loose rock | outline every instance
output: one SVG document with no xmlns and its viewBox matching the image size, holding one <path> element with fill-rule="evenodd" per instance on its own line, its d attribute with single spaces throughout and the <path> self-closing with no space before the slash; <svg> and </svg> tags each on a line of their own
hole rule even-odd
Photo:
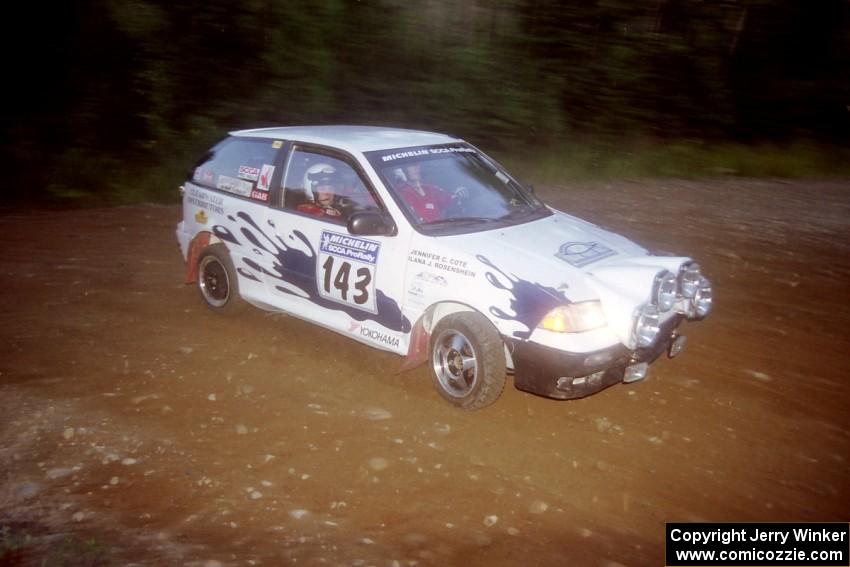
<svg viewBox="0 0 850 567">
<path fill-rule="evenodd" d="M 549 506 L 547 503 L 539 500 L 534 500 L 529 506 L 529 512 L 533 514 L 543 514 L 548 510 Z"/>
<path fill-rule="evenodd" d="M 367 408 L 364 412 L 365 417 L 370 420 L 374 421 L 392 419 L 392 413 L 382 408 Z"/>
</svg>

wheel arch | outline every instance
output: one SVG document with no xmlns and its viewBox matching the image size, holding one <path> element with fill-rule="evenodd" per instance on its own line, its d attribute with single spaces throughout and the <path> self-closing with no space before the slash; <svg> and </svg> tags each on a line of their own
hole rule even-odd
<svg viewBox="0 0 850 567">
<path fill-rule="evenodd" d="M 208 246 L 215 244 L 223 243 L 223 241 L 216 236 L 211 231 L 205 230 L 199 232 L 193 237 L 188 246 L 186 262 L 186 274 L 184 283 L 189 284 L 197 282 L 198 273 L 198 262 L 201 252 Z"/>
<path fill-rule="evenodd" d="M 448 300 L 435 303 L 431 305 L 426 309 L 421 318 L 425 331 L 430 334 L 439 321 L 449 315 L 455 313 L 468 311 L 473 312 L 481 312 L 470 305 L 461 302 Z"/>
<path fill-rule="evenodd" d="M 469 304 L 452 300 L 446 300 L 434 303 L 428 306 L 413 326 L 412 337 L 406 358 L 402 365 L 402 371 L 412 368 L 426 361 L 428 354 L 428 342 L 432 331 L 440 320 L 454 313 L 467 312 L 480 313 L 493 327 L 497 333 L 501 334 L 496 326 L 487 314 Z M 510 350 L 510 343 L 503 341 L 504 347 L 506 367 L 513 370 L 513 362 Z"/>
</svg>

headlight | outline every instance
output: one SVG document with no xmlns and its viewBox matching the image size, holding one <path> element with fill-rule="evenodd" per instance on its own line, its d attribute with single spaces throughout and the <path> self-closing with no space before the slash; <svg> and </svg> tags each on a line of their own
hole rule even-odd
<svg viewBox="0 0 850 567">
<path fill-rule="evenodd" d="M 713 293 L 710 281 L 706 277 L 701 277 L 698 288 L 694 296 L 693 301 L 694 310 L 696 318 L 703 318 L 711 311 L 713 299 Z"/>
<path fill-rule="evenodd" d="M 653 291 L 653 302 L 661 312 L 667 312 L 675 305 L 677 296 L 677 283 L 676 276 L 665 270 L 657 275 L 654 282 Z"/>
<path fill-rule="evenodd" d="M 537 327 L 556 332 L 563 332 L 567 333 L 587 331 L 605 326 L 606 320 L 599 301 L 594 300 L 567 304 L 559 306 L 547 313 Z"/>
<path fill-rule="evenodd" d="M 700 266 L 694 262 L 682 265 L 679 271 L 679 288 L 683 297 L 688 298 L 694 297 L 700 285 L 701 275 Z"/>
<path fill-rule="evenodd" d="M 638 347 L 646 347 L 652 344 L 655 340 L 660 330 L 660 320 L 658 308 L 652 304 L 646 304 L 639 312 L 635 325 L 635 336 Z"/>
</svg>

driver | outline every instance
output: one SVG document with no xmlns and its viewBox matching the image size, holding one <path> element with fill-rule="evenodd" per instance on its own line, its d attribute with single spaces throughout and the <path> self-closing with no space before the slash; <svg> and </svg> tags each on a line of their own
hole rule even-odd
<svg viewBox="0 0 850 567">
<path fill-rule="evenodd" d="M 339 196 L 339 182 L 336 169 L 330 165 L 323 162 L 310 167 L 304 175 L 304 191 L 311 200 L 297 205 L 296 210 L 318 216 L 325 216 L 335 218 L 343 217 L 346 198 Z"/>
<path fill-rule="evenodd" d="M 398 188 L 398 193 L 415 215 L 420 222 L 425 223 L 431 222 L 441 219 L 446 208 L 451 205 L 453 198 L 445 191 L 435 186 L 423 182 L 421 174 L 421 163 L 417 163 L 404 166 L 405 179 Z"/>
</svg>

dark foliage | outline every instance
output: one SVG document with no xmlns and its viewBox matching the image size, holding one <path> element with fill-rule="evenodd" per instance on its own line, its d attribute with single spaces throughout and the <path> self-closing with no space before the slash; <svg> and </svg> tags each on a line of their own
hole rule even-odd
<svg viewBox="0 0 850 567">
<path fill-rule="evenodd" d="M 45 8 L 32 3 L 11 9 L 12 32 L 5 37 L 10 91 L 2 118 L 2 143 L 7 175 L 5 198 L 144 191 L 166 179 L 171 192 L 192 157 L 228 129 L 274 124 L 341 123 L 387 124 L 446 131 L 492 148 L 531 143 L 538 149 L 567 139 L 599 144 L 644 139 L 655 145 L 670 140 L 788 142 L 802 138 L 846 145 L 850 126 L 850 4 L 844 0 L 655 0 L 637 3 L 625 0 L 497 0 L 456 3 L 445 0 L 411 3 L 394 0 L 242 1 L 93 0 L 61 3 Z"/>
</svg>

